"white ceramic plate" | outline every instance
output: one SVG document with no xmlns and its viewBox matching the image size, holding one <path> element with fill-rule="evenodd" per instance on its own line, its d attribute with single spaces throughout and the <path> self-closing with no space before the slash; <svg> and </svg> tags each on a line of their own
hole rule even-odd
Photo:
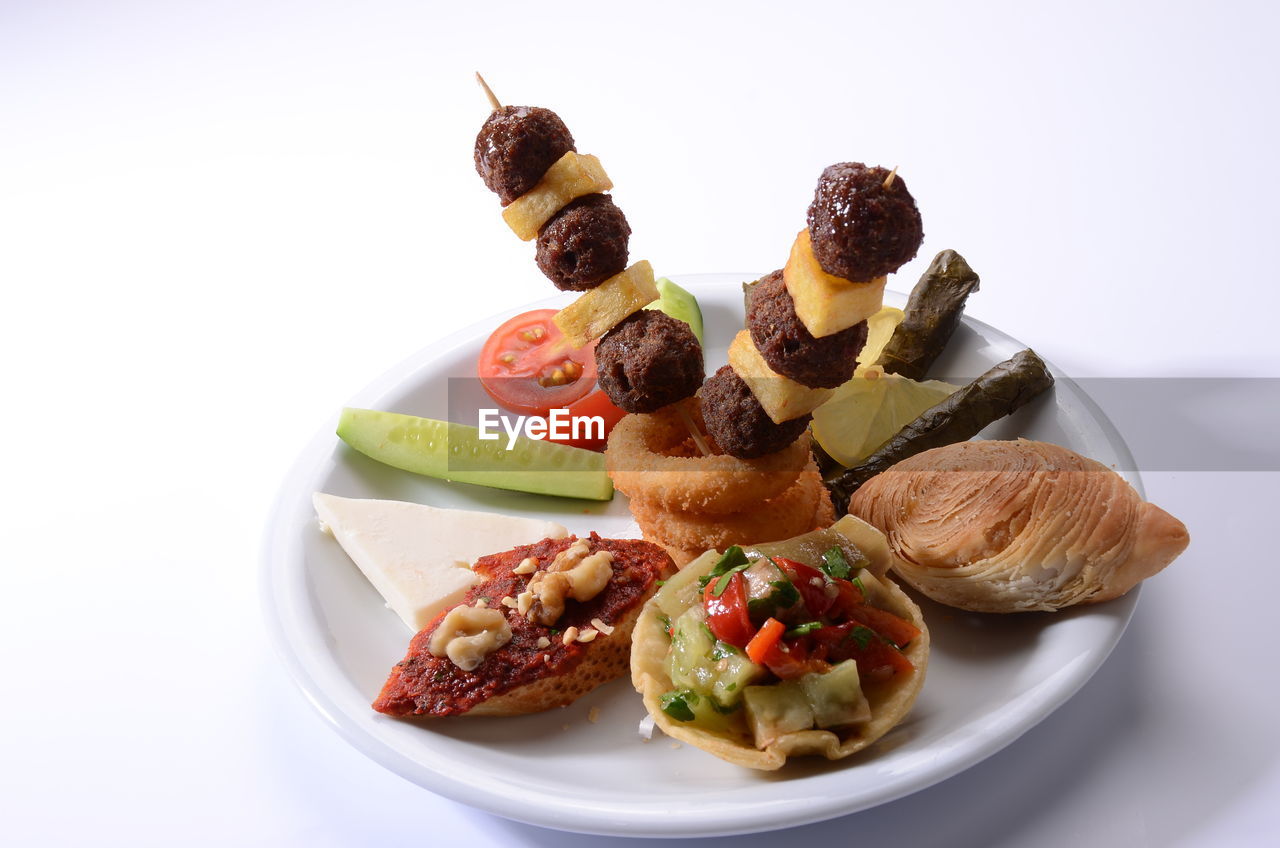
<svg viewBox="0 0 1280 848">
<path fill-rule="evenodd" d="M 1137 591 L 1108 604 L 1051 615 L 982 616 L 922 602 L 933 645 L 926 686 L 907 720 L 870 749 L 842 762 L 799 761 L 774 774 L 739 768 L 656 734 L 646 743 L 636 732 L 645 710 L 626 679 L 612 682 L 561 711 L 504 719 L 465 718 L 424 723 L 387 718 L 369 708 L 392 665 L 403 657 L 411 635 L 331 538 L 319 533 L 311 504 L 312 491 L 549 517 L 579 534 L 620 535 L 633 525 L 623 495 L 606 504 L 525 495 L 422 478 L 381 465 L 346 448 L 328 426 L 306 449 L 281 489 L 266 537 L 262 589 L 271 631 L 289 670 L 311 701 L 345 739 L 379 763 L 433 792 L 505 817 L 562 830 L 637 836 L 706 836 L 762 831 L 818 821 L 874 806 L 916 791 L 968 768 L 1015 740 L 1074 694 L 1100 666 L 1122 634 L 1136 604 Z M 438 418 L 447 416 L 447 377 L 473 376 L 475 359 L 486 336 L 519 308 L 441 340 L 380 378 L 348 404 Z M 1128 448 L 1098 408 L 1071 382 L 1058 373 L 1054 391 L 983 434 L 995 438 L 1027 437 L 1058 443 L 1117 468 L 1141 491 Z M 725 274 L 676 278 L 699 297 L 706 323 L 707 374 L 724 363 L 728 343 L 743 321 L 741 283 L 752 276 Z M 965 318 L 934 374 L 973 377 L 1026 346 L 992 327 Z M 532 306 L 559 306 L 571 299 L 564 295 Z M 885 302 L 902 306 L 906 296 L 889 292 Z M 598 722 L 587 718 L 598 707 Z"/>
</svg>

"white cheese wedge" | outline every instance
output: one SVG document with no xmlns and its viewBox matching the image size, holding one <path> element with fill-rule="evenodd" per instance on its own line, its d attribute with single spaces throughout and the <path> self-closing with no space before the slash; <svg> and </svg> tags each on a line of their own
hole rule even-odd
<svg viewBox="0 0 1280 848">
<path fill-rule="evenodd" d="M 347 498 L 316 492 L 312 499 L 322 529 L 333 536 L 395 613 L 416 633 L 425 627 L 438 613 L 461 602 L 467 590 L 481 580 L 470 567 L 479 557 L 548 538 L 564 538 L 567 528 L 550 521 L 465 510 L 447 509 L 399 501 Z"/>
</svg>

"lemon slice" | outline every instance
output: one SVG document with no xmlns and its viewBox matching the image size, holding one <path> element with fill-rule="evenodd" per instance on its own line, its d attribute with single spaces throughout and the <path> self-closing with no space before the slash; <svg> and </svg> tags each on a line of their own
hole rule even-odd
<svg viewBox="0 0 1280 848">
<path fill-rule="evenodd" d="M 835 461 L 850 467 L 858 464 L 919 415 L 957 390 L 958 386 L 935 380 L 917 382 L 901 376 L 884 373 L 882 367 L 861 365 L 853 378 L 838 388 L 828 401 L 813 412 L 812 430 L 819 444 Z"/>
<path fill-rule="evenodd" d="M 874 364 L 881 354 L 896 328 L 904 320 L 904 313 L 901 309 L 885 306 L 867 319 L 868 327 L 867 339 L 857 358 L 859 370 Z"/>
</svg>

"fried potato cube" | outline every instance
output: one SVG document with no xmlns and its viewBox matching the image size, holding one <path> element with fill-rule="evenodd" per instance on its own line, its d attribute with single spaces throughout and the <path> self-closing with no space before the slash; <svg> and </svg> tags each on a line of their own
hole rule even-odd
<svg viewBox="0 0 1280 848">
<path fill-rule="evenodd" d="M 534 187 L 505 207 L 502 213 L 504 219 L 519 238 L 527 242 L 536 238 L 540 229 L 556 212 L 578 197 L 611 189 L 613 185 L 596 156 L 568 151 L 554 164 Z"/>
<path fill-rule="evenodd" d="M 554 316 L 553 321 L 573 346 L 580 348 L 601 337 L 625 318 L 659 297 L 651 264 L 646 260 L 641 260 L 592 289 L 588 290 Z"/>
<path fill-rule="evenodd" d="M 807 387 L 771 370 L 753 343 L 749 331 L 743 330 L 738 333 L 731 344 L 728 353 L 729 365 L 748 386 L 764 410 L 776 424 L 808 414 L 830 398 L 835 393 L 833 389 Z"/>
<path fill-rule="evenodd" d="M 880 277 L 867 282 L 853 282 L 825 273 L 812 251 L 808 228 L 800 232 L 794 242 L 784 270 L 785 285 L 793 300 L 797 316 L 813 336 L 822 337 L 841 331 L 866 319 L 881 309 L 886 277 Z"/>
</svg>

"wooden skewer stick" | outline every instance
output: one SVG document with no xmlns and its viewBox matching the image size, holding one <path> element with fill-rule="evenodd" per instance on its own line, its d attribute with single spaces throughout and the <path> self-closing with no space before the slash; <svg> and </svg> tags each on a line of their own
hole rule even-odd
<svg viewBox="0 0 1280 848">
<path fill-rule="evenodd" d="M 707 443 L 692 417 L 684 405 L 681 404 L 676 406 L 678 413 L 689 432 L 695 444 L 703 455 L 708 457 L 713 455 Z"/>
<path fill-rule="evenodd" d="M 494 111 L 501 109 L 502 105 L 479 72 L 476 72 L 475 76 L 477 81 L 484 91 Z"/>
<path fill-rule="evenodd" d="M 886 177 L 883 183 L 883 188 L 888 189 L 890 188 L 895 178 L 897 170 L 897 165 L 892 170 L 890 174 Z"/>
</svg>

